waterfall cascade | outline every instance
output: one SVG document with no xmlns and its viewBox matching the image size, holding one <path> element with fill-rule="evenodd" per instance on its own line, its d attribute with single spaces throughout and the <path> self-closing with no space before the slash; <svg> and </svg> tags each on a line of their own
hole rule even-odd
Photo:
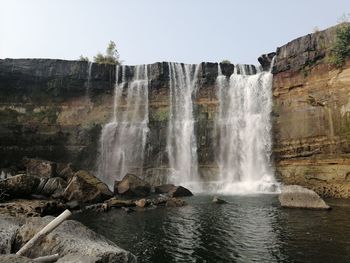
<svg viewBox="0 0 350 263">
<path fill-rule="evenodd" d="M 98 176 L 112 188 L 116 180 L 120 180 L 128 172 L 141 176 L 142 174 L 144 151 L 148 130 L 148 74 L 147 65 L 139 65 L 134 67 L 134 76 L 132 80 L 127 83 L 125 79 L 126 66 L 116 67 L 116 82 L 114 94 L 113 116 L 111 121 L 103 127 L 100 142 L 100 158 L 98 170 Z M 120 84 L 118 79 L 119 73 L 120 69 L 122 78 Z"/>
<path fill-rule="evenodd" d="M 191 99 L 195 96 L 197 81 L 198 83 L 198 72 L 201 65 L 193 65 L 174 63 L 168 63 L 169 69 L 170 107 L 168 127 L 167 145 L 167 149 L 169 160 L 169 165 L 171 169 L 170 182 L 175 184 L 179 184 L 187 186 L 191 184 L 193 190 L 198 190 L 193 186 L 198 185 L 199 180 L 198 175 L 198 167 L 196 139 L 194 132 L 193 99 Z"/>
<path fill-rule="evenodd" d="M 261 192 L 274 191 L 276 186 L 270 161 L 271 148 L 272 144 L 271 139 L 271 125 L 270 116 L 272 105 L 272 99 L 271 88 L 273 75 L 269 72 L 260 72 L 260 70 L 252 66 L 242 65 L 237 65 L 234 72 L 228 80 L 221 72 L 220 63 L 218 67 L 217 88 L 217 95 L 219 102 L 219 107 L 216 119 L 216 130 L 218 138 L 217 157 L 217 161 L 219 168 L 218 182 L 216 184 L 215 191 L 229 194 L 236 193 Z"/>
</svg>

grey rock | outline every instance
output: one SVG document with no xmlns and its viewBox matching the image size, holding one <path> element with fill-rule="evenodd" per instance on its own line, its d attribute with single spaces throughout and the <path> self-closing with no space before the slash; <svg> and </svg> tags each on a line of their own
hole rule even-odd
<svg viewBox="0 0 350 263">
<path fill-rule="evenodd" d="M 156 186 L 155 188 L 155 192 L 161 194 L 165 194 L 171 197 L 178 197 L 193 196 L 193 194 L 191 191 L 184 187 L 180 186 L 176 186 L 172 184 L 166 184 L 164 185 Z"/>
<path fill-rule="evenodd" d="M 60 258 L 57 262 L 58 263 L 93 263 L 98 262 L 99 258 L 94 256 L 89 256 L 83 255 L 76 253 L 70 253 L 72 254 L 68 254 Z"/>
<path fill-rule="evenodd" d="M 115 187 L 115 194 L 132 197 L 143 197 L 149 195 L 151 191 L 151 187 L 150 184 L 136 176 L 136 175 L 131 174 L 127 174 L 122 180 L 122 181 L 118 183 Z"/>
<path fill-rule="evenodd" d="M 216 196 L 215 196 L 212 201 L 213 203 L 220 204 L 225 204 L 228 202 L 225 200 L 221 199 Z"/>
<path fill-rule="evenodd" d="M 326 209 L 324 210 L 331 209 L 320 196 L 315 192 L 311 190 L 298 185 L 288 185 L 282 187 L 281 193 L 278 197 L 282 207 L 298 208 L 315 209 Z"/>
<path fill-rule="evenodd" d="M 110 263 L 119 262 L 136 262 L 136 257 L 128 251 L 120 248 L 115 244 L 102 236 L 89 229 L 79 222 L 72 220 L 68 220 L 64 222 L 56 229 L 34 245 L 34 249 L 28 250 L 26 256 L 33 258 L 57 253 L 64 258 L 67 255 L 66 259 L 70 257 L 75 258 L 70 254 L 80 255 L 99 259 L 92 262 Z M 23 245 L 47 224 L 54 219 L 52 218 L 54 217 L 49 216 L 41 218 L 29 218 L 23 226 L 18 229 L 15 240 L 14 247 L 16 250 L 23 246 Z M 68 262 L 76 262 L 74 261 L 65 261 Z"/>
<path fill-rule="evenodd" d="M 11 248 L 12 244 L 15 240 L 16 232 L 20 227 L 23 223 L 25 221 L 19 218 L 18 218 L 7 216 L 2 215 L 1 217 L 0 215 L 0 254 L 7 254 L 11 253 Z M 3 262 L 1 260 L 5 260 L 0 258 L 0 263 L 1 262 Z"/>
<path fill-rule="evenodd" d="M 31 259 L 26 257 L 20 256 L 13 254 L 7 254 L 3 255 L 0 255 L 0 263 L 33 263 L 36 262 Z"/>
</svg>

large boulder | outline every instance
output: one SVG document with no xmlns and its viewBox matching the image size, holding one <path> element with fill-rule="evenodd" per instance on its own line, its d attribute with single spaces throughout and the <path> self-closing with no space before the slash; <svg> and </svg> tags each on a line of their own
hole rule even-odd
<svg viewBox="0 0 350 263">
<path fill-rule="evenodd" d="M 24 174 L 20 174 L 18 175 L 12 176 L 0 181 L 0 190 L 3 198 L 7 199 L 28 197 L 29 196 L 35 192 L 40 182 L 40 180 L 38 177 Z"/>
<path fill-rule="evenodd" d="M 1 215 L 0 218 L 0 254 L 7 254 L 11 253 L 11 250 L 12 244 L 15 240 L 16 232 L 20 227 L 22 225 L 24 220 L 22 220 L 19 218 Z M 2 260 L 0 257 L 0 261 L 0 262 L 4 262 L 6 261 L 1 261 Z"/>
<path fill-rule="evenodd" d="M 28 158 L 24 158 L 24 165 L 26 168 L 26 173 L 29 175 L 33 175 L 46 178 L 55 177 L 56 173 L 57 164 L 53 162 L 45 160 Z"/>
<path fill-rule="evenodd" d="M 67 182 L 63 179 L 59 177 L 54 177 L 48 179 L 43 188 L 41 193 L 47 196 L 58 195 L 60 195 L 64 191 L 67 186 Z"/>
<path fill-rule="evenodd" d="M 35 258 L 58 253 L 63 258 L 58 262 L 80 262 L 78 261 L 70 261 L 67 259 L 80 258 L 90 258 L 95 260 L 90 262 L 108 263 L 125 262 L 136 262 L 136 257 L 128 251 L 120 248 L 115 244 L 102 236 L 89 229 L 79 222 L 72 220 L 68 220 L 64 222 L 56 229 L 42 239 L 36 242 L 33 248 L 27 251 L 24 256 L 31 258 Z M 14 250 L 18 250 L 29 240 L 46 225 L 55 218 L 48 216 L 41 218 L 31 218 L 27 219 L 25 224 L 18 229 L 14 244 Z"/>
<path fill-rule="evenodd" d="M 94 176 L 88 172 L 83 170 L 79 170 L 81 171 L 76 172 L 69 182 L 65 190 L 64 191 L 62 196 L 65 200 L 70 201 L 74 200 L 85 203 L 94 203 L 101 202 L 113 196 L 113 193 L 109 189 L 107 185 Z"/>
<path fill-rule="evenodd" d="M 115 185 L 115 194 L 132 197 L 143 197 L 149 195 L 151 191 L 151 187 L 150 184 L 136 176 L 136 175 L 131 174 L 127 174 L 122 180 Z"/>
<path fill-rule="evenodd" d="M 282 207 L 298 208 L 317 209 L 331 209 L 320 196 L 315 192 L 311 190 L 298 185 L 288 185 L 282 187 L 281 193 L 278 197 Z"/>
<path fill-rule="evenodd" d="M 13 254 L 7 254 L 3 255 L 0 255 L 0 263 L 36 263 L 33 260 L 26 257 L 20 256 Z"/>
<path fill-rule="evenodd" d="M 166 184 L 164 185 L 156 186 L 155 188 L 155 192 L 161 194 L 165 194 L 171 197 L 179 197 L 192 196 L 193 194 L 191 191 L 184 187 L 180 186 L 176 186 L 172 184 Z"/>
</svg>

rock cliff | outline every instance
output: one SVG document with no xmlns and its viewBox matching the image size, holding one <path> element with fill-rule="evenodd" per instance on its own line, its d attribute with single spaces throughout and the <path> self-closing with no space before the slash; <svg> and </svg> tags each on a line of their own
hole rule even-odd
<svg viewBox="0 0 350 263">
<path fill-rule="evenodd" d="M 326 30 L 307 35 L 292 41 L 277 49 L 277 55 L 273 71 L 274 75 L 273 86 L 274 103 L 273 116 L 274 154 L 277 172 L 285 184 L 298 184 L 312 189 L 323 196 L 350 198 L 350 60 L 340 70 L 329 65 L 326 60 L 335 37 L 335 26 Z"/>
</svg>

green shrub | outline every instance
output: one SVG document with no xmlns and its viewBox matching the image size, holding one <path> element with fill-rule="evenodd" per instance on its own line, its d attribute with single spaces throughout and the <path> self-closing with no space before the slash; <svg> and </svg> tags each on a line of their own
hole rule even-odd
<svg viewBox="0 0 350 263">
<path fill-rule="evenodd" d="M 231 64 L 231 62 L 229 60 L 225 59 L 221 61 L 221 64 Z"/>
<path fill-rule="evenodd" d="M 81 55 L 80 54 L 79 61 L 89 62 L 89 58 L 85 56 Z"/>
<path fill-rule="evenodd" d="M 120 64 L 119 57 L 119 53 L 117 50 L 116 45 L 114 41 L 110 41 L 107 47 L 106 51 L 106 55 L 101 54 L 103 53 L 99 53 L 95 56 L 94 57 L 94 61 L 95 63 L 104 64 L 109 64 L 118 65 Z"/>
<path fill-rule="evenodd" d="M 329 63 L 334 66 L 338 68 L 340 68 L 344 65 L 346 61 L 350 56 L 350 23 L 341 23 L 336 30 L 336 38 L 334 44 L 332 45 L 330 54 L 329 59 Z"/>
</svg>

